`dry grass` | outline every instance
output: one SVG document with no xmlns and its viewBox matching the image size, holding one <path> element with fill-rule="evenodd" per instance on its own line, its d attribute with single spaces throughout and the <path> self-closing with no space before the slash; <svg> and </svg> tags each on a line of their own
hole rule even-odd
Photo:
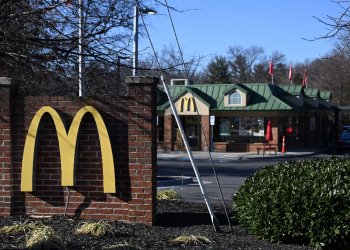
<svg viewBox="0 0 350 250">
<path fill-rule="evenodd" d="M 62 241 L 55 233 L 52 227 L 43 225 L 37 225 L 37 227 L 28 235 L 26 243 L 26 248 L 31 249 L 65 249 L 64 243 Z"/>
<path fill-rule="evenodd" d="M 97 222 L 86 222 L 81 225 L 76 231 L 76 234 L 87 235 L 89 235 L 97 238 L 105 235 L 108 234 L 111 228 L 111 227 L 108 223 L 101 221 Z"/>
<path fill-rule="evenodd" d="M 20 223 L 8 226 L 4 226 L 0 228 L 0 233 L 6 234 L 9 235 L 25 233 L 34 229 L 38 227 L 40 225 L 33 223 L 27 223 L 27 221 L 23 223 Z"/>
<path fill-rule="evenodd" d="M 191 235 L 187 235 L 189 236 L 181 236 L 177 237 L 174 239 L 170 240 L 170 242 L 178 244 L 203 244 L 203 243 L 207 244 L 211 244 L 212 242 L 207 238 L 203 236 Z"/>
<path fill-rule="evenodd" d="M 128 242 L 123 242 L 125 243 L 121 243 L 113 245 L 106 247 L 102 248 L 105 250 L 140 250 L 141 248 L 133 244 Z"/>
<path fill-rule="evenodd" d="M 162 190 L 157 192 L 157 200 L 174 200 L 178 201 L 182 199 L 181 198 L 180 196 L 175 190 L 171 189 L 172 190 Z"/>
</svg>

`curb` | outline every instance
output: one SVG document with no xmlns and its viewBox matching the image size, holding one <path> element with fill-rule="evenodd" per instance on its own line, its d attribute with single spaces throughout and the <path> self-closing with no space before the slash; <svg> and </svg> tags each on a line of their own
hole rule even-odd
<svg viewBox="0 0 350 250">
<path fill-rule="evenodd" d="M 194 183 L 193 180 L 193 178 L 189 176 L 157 176 L 157 187 L 162 187 L 177 186 L 190 184 Z"/>
<path fill-rule="evenodd" d="M 246 160 L 253 159 L 251 160 L 264 159 L 274 159 L 289 158 L 293 158 L 306 156 L 310 156 L 325 152 L 331 150 L 332 150 L 332 146 L 331 148 L 327 148 L 313 152 L 302 153 L 304 152 L 290 154 L 288 153 L 276 155 L 255 156 L 253 155 L 234 155 L 227 157 L 222 157 L 218 156 L 212 157 L 213 161 L 221 161 L 225 160 L 226 161 Z M 157 156 L 157 160 L 165 160 L 180 161 L 189 162 L 189 159 L 187 155 L 187 157 L 172 155 L 168 156 L 165 154 L 161 155 L 163 156 Z M 210 161 L 210 160 L 209 156 L 205 157 L 201 157 L 197 158 L 194 155 L 194 160 L 198 162 L 206 162 Z"/>
</svg>

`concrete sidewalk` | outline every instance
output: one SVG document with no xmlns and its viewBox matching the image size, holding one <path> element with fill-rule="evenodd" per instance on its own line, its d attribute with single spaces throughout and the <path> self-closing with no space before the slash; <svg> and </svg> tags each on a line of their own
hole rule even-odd
<svg viewBox="0 0 350 250">
<path fill-rule="evenodd" d="M 195 160 L 200 161 L 209 161 L 211 157 L 214 161 L 231 160 L 257 159 L 276 158 L 298 157 L 314 155 L 325 152 L 329 152 L 330 150 L 334 150 L 335 146 L 331 145 L 332 146 L 312 147 L 303 147 L 293 148 L 288 151 L 284 153 L 278 152 L 276 154 L 273 152 L 267 152 L 264 156 L 261 152 L 260 154 L 249 152 L 250 153 L 221 152 L 211 152 L 193 151 L 192 153 Z M 190 161 L 186 151 L 173 151 L 169 152 L 161 151 L 157 151 L 157 160 L 167 160 L 186 161 Z"/>
</svg>

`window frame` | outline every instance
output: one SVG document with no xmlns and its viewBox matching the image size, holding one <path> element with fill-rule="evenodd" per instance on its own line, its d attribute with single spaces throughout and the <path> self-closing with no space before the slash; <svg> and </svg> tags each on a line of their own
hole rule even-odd
<svg viewBox="0 0 350 250">
<path fill-rule="evenodd" d="M 236 90 L 232 92 L 228 95 L 228 105 L 233 106 L 241 106 L 242 104 L 242 94 L 238 91 Z M 231 100 L 233 101 L 234 100 L 236 99 L 239 100 L 239 104 L 238 102 L 232 103 L 231 104 Z M 235 99 L 230 99 L 232 98 L 231 97 L 234 98 Z M 233 95 L 235 95 L 237 96 L 233 96 Z M 238 97 L 239 95 L 239 99 Z"/>
</svg>

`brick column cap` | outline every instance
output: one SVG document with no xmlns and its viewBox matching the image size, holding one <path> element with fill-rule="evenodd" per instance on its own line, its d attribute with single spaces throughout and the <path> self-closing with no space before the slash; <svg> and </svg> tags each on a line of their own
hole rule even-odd
<svg viewBox="0 0 350 250">
<path fill-rule="evenodd" d="M 12 85 L 12 81 L 11 78 L 7 77 L 0 77 L 0 86 L 3 85 L 7 85 L 8 86 Z"/>
<path fill-rule="evenodd" d="M 159 82 L 159 78 L 157 77 L 139 76 L 128 76 L 130 77 L 126 77 L 125 82 L 126 83 L 130 86 L 137 85 L 149 86 L 153 85 L 157 85 Z"/>
</svg>

